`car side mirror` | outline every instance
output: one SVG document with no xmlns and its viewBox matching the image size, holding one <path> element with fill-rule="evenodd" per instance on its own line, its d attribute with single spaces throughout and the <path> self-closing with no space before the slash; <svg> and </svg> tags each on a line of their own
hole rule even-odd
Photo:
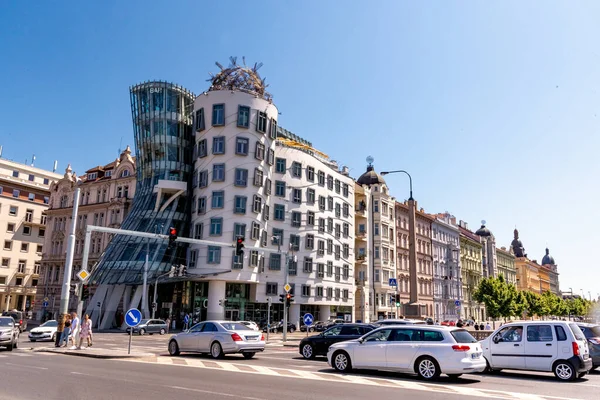
<svg viewBox="0 0 600 400">
<path fill-rule="evenodd" d="M 362 344 L 365 342 L 365 339 L 361 338 L 359 338 L 358 341 L 361 345 Z"/>
<path fill-rule="evenodd" d="M 496 343 L 498 343 L 502 341 L 502 338 L 500 336 L 496 336 L 493 338 L 493 342 Z"/>
</svg>

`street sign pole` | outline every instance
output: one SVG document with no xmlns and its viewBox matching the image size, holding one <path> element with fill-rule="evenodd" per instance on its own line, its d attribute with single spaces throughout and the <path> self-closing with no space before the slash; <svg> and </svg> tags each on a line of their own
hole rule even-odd
<svg viewBox="0 0 600 400">
<path fill-rule="evenodd" d="M 133 335 L 133 329 L 131 328 L 129 332 L 128 350 L 128 356 L 131 352 L 132 337 Z"/>
<path fill-rule="evenodd" d="M 130 337 L 129 335 L 128 350 L 128 354 L 130 354 L 131 350 L 132 339 L 133 333 L 133 328 L 141 323 L 142 317 L 142 313 L 138 309 L 132 308 L 127 311 L 125 315 L 125 322 L 129 327 L 129 331 Z"/>
<path fill-rule="evenodd" d="M 271 313 L 271 297 L 268 297 L 267 301 L 268 301 L 267 321 L 267 343 L 269 340 L 270 324 L 271 316 L 270 311 Z"/>
</svg>

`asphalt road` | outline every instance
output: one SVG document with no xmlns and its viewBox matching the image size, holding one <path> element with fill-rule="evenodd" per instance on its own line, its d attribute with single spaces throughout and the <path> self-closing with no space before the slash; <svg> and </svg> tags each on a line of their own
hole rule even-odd
<svg viewBox="0 0 600 400">
<path fill-rule="evenodd" d="M 600 400 L 600 373 L 593 373 L 579 381 L 571 383 L 558 382 L 550 373 L 503 372 L 495 375 L 466 375 L 455 381 L 443 377 L 436 383 L 423 383 L 414 376 L 377 372 L 359 371 L 344 375 L 334 373 L 323 358 L 309 361 L 301 358 L 296 348 L 273 344 L 250 361 L 236 355 L 215 361 L 208 357 L 191 354 L 174 357 L 167 356 L 166 347 L 169 335 L 133 337 L 133 349 L 156 356 L 134 361 L 101 360 L 33 352 L 26 349 L 49 346 L 48 342 L 29 344 L 22 335 L 19 349 L 11 353 L 0 350 L 0 374 L 3 382 L 9 382 L 0 393 L 0 399 L 64 398 L 61 389 L 75 398 L 124 398 L 132 395 L 163 399 L 167 396 L 189 396 L 211 399 L 285 399 L 362 399 L 371 397 L 386 398 L 400 396 L 413 399 L 462 398 L 466 397 L 511 399 Z M 96 334 L 94 347 L 125 349 L 128 337 L 124 334 Z M 73 390 L 71 386 L 79 387 L 82 382 L 86 391 Z"/>
</svg>

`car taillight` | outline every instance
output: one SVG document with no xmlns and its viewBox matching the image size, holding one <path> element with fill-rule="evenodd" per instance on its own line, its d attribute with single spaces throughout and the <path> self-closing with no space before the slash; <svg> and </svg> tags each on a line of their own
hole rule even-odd
<svg viewBox="0 0 600 400">
<path fill-rule="evenodd" d="M 592 337 L 594 338 L 589 338 L 588 341 L 592 344 L 596 345 L 600 345 L 600 337 Z"/>
<path fill-rule="evenodd" d="M 465 352 L 470 350 L 470 346 L 466 345 L 453 345 L 452 348 L 454 351 L 461 352 Z"/>
<path fill-rule="evenodd" d="M 233 341 L 243 341 L 243 340 L 237 333 L 233 333 L 231 336 Z"/>
<path fill-rule="evenodd" d="M 261 334 L 261 341 L 264 341 L 265 340 L 264 335 L 265 334 Z"/>
<path fill-rule="evenodd" d="M 22 325 L 23 323 L 22 319 L 21 321 L 20 319 L 19 324 Z"/>
<path fill-rule="evenodd" d="M 574 356 L 578 356 L 580 355 L 580 351 L 579 346 L 577 342 L 572 342 L 572 347 Z"/>
</svg>

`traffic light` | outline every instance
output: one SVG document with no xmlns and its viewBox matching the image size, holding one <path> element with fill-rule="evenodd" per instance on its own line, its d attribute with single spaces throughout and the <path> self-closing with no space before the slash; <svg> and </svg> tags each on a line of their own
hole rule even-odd
<svg viewBox="0 0 600 400">
<path fill-rule="evenodd" d="M 280 297 L 279 301 L 283 303 L 286 301 L 286 295 L 282 294 L 280 294 L 279 297 Z"/>
<path fill-rule="evenodd" d="M 243 255 L 244 243 L 245 238 L 242 236 L 241 236 L 237 238 L 236 245 L 236 256 L 241 256 Z"/>
<path fill-rule="evenodd" d="M 177 238 L 177 232 L 176 228 L 172 227 L 169 230 L 169 241 L 168 248 L 172 248 L 175 247 L 175 242 Z"/>
<path fill-rule="evenodd" d="M 82 300 L 85 300 L 89 298 L 89 289 L 88 285 L 83 285 L 82 292 Z"/>
<path fill-rule="evenodd" d="M 285 296 L 286 300 L 286 306 L 288 306 L 289 307 L 292 301 L 293 303 L 294 299 L 294 295 L 289 293 L 288 292 Z"/>
<path fill-rule="evenodd" d="M 400 295 L 396 293 L 395 298 L 396 307 L 400 307 L 401 305 Z"/>
</svg>

